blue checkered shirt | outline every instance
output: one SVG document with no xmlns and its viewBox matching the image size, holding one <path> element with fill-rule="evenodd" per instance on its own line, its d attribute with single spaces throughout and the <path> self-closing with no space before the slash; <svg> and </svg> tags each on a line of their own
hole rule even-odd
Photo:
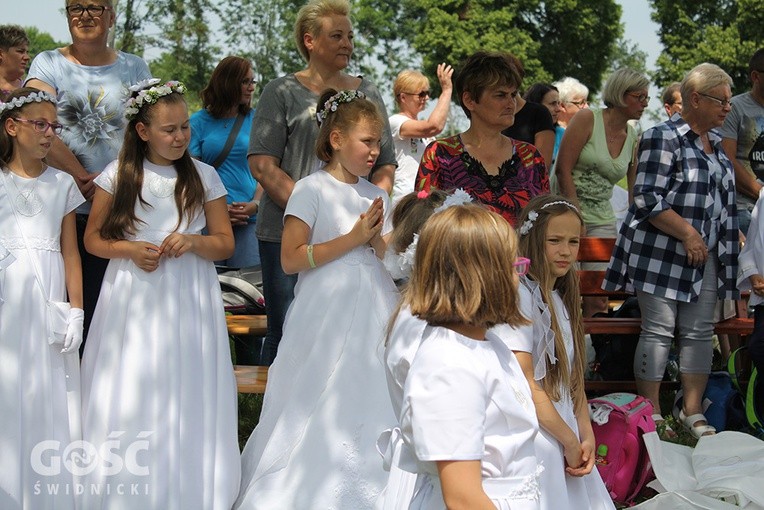
<svg viewBox="0 0 764 510">
<path fill-rule="evenodd" d="M 637 289 L 649 294 L 684 302 L 696 301 L 701 288 L 703 267 L 690 267 L 682 241 L 658 229 L 648 220 L 664 211 L 672 209 L 694 227 L 708 245 L 711 229 L 718 228 L 717 252 L 719 265 L 717 293 L 720 299 L 737 299 L 739 295 L 736 285 L 739 247 L 738 228 L 733 167 L 720 145 L 721 138 L 715 130 L 708 132 L 709 140 L 722 168 L 721 183 L 710 169 L 710 159 L 704 152 L 701 139 L 679 115 L 645 131 L 639 146 L 639 160 L 634 189 L 634 202 L 630 207 L 619 232 L 602 288 L 608 290 Z M 721 197 L 721 214 L 718 220 L 712 220 L 716 186 Z"/>
</svg>

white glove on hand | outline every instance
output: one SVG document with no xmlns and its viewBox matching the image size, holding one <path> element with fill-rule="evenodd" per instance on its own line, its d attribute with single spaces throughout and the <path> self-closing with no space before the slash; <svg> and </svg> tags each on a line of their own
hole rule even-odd
<svg viewBox="0 0 764 510">
<path fill-rule="evenodd" d="M 69 314 L 68 326 L 63 346 L 61 353 L 65 353 L 76 352 L 79 348 L 83 341 L 84 319 L 84 310 L 79 308 L 71 308 Z"/>
</svg>

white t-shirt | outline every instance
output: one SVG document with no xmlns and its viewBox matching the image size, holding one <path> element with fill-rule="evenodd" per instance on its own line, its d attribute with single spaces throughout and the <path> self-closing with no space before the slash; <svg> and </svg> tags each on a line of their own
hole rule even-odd
<svg viewBox="0 0 764 510">
<path fill-rule="evenodd" d="M 414 191 L 416 177 L 422 156 L 425 148 L 435 138 L 405 138 L 400 135 L 401 126 L 407 121 L 413 120 L 405 115 L 398 113 L 389 117 L 390 126 L 395 149 L 395 154 L 398 165 L 395 173 L 395 177 L 392 195 L 392 205 L 394 206 L 404 196 Z"/>
</svg>

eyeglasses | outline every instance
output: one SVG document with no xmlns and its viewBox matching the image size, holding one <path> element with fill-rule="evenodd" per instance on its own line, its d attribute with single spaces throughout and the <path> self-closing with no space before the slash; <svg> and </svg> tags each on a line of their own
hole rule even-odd
<svg viewBox="0 0 764 510">
<path fill-rule="evenodd" d="M 101 5 L 94 4 L 90 4 L 86 6 L 79 4 L 75 4 L 73 5 L 67 6 L 65 10 L 70 17 L 80 17 L 86 10 L 90 16 L 96 18 L 103 16 L 104 11 L 110 9 L 110 7 Z"/>
<path fill-rule="evenodd" d="M 514 269 L 519 276 L 522 276 L 527 274 L 531 263 L 530 259 L 523 257 L 518 257 L 513 264 Z"/>
<path fill-rule="evenodd" d="M 569 105 L 570 104 L 576 105 L 578 108 L 582 108 L 586 105 L 588 105 L 588 102 L 585 98 L 584 100 L 576 101 L 568 101 Z"/>
<path fill-rule="evenodd" d="M 418 93 L 414 93 L 404 92 L 402 93 L 414 96 L 418 96 L 419 99 L 425 99 L 430 96 L 430 91 L 425 90 Z"/>
<path fill-rule="evenodd" d="M 14 118 L 12 119 L 18 122 L 24 122 L 29 123 L 33 125 L 35 131 L 41 133 L 45 133 L 48 129 L 48 128 L 52 129 L 55 134 L 58 135 L 63 131 L 64 126 L 58 123 L 50 123 L 46 121 L 40 120 L 34 120 L 18 118 Z"/>
<path fill-rule="evenodd" d="M 250 78 L 246 78 L 242 80 L 241 83 L 244 86 L 248 86 L 253 85 L 251 86 L 256 86 L 258 82 L 257 81 L 255 78 L 249 79 Z"/>
<path fill-rule="evenodd" d="M 730 100 L 718 98 L 714 96 L 703 93 L 698 92 L 698 94 L 702 96 L 712 100 L 716 102 L 723 108 L 730 106 L 731 106 L 731 102 Z"/>
<path fill-rule="evenodd" d="M 651 100 L 651 96 L 642 93 L 630 92 L 627 94 L 635 98 L 641 103 L 647 103 Z"/>
</svg>

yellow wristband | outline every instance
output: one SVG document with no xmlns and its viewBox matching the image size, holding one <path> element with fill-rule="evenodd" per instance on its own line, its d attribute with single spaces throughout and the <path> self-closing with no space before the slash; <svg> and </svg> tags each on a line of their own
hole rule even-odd
<svg viewBox="0 0 764 510">
<path fill-rule="evenodd" d="M 309 266 L 312 268 L 316 268 L 316 264 L 313 256 L 313 252 L 314 246 L 312 245 L 308 245 L 307 248 L 307 255 Z"/>
</svg>

